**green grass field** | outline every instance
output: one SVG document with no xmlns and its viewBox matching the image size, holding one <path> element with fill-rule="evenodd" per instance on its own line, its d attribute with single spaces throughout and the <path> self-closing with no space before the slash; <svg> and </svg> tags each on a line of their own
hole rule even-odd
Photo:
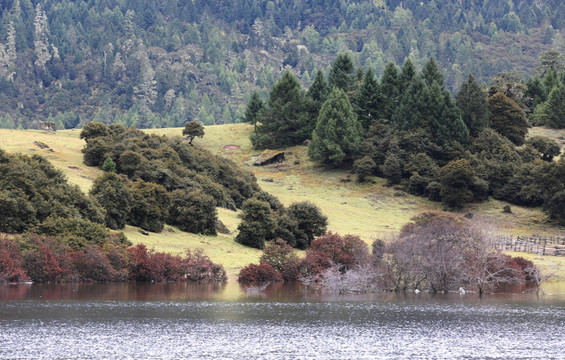
<svg viewBox="0 0 565 360">
<path fill-rule="evenodd" d="M 361 236 L 368 244 L 375 238 L 396 232 L 414 215 L 427 210 L 441 210 L 443 205 L 386 187 L 384 180 L 375 178 L 373 183 L 357 184 L 355 175 L 346 170 L 328 170 L 308 160 L 305 146 L 297 146 L 285 150 L 286 160 L 282 163 L 260 167 L 253 166 L 252 161 L 260 152 L 253 150 L 248 137 L 252 127 L 245 124 L 230 124 L 205 127 L 205 137 L 194 139 L 195 146 L 201 146 L 216 154 L 230 159 L 239 165 L 254 172 L 262 189 L 276 196 L 286 205 L 299 201 L 307 200 L 317 204 L 328 218 L 329 230 L 343 234 L 353 234 Z M 65 130 L 54 133 L 32 130 L 21 131 L 0 129 L 0 147 L 9 152 L 18 152 L 29 155 L 38 154 L 47 157 L 55 166 L 63 171 L 71 183 L 77 184 L 86 193 L 95 178 L 101 174 L 100 170 L 85 166 L 82 162 L 81 149 L 85 143 L 79 139 L 80 130 Z M 202 236 L 185 233 L 168 226 L 159 234 L 142 235 L 136 228 L 127 226 L 125 235 L 134 243 L 143 243 L 157 251 L 180 253 L 188 249 L 203 248 L 213 261 L 223 264 L 230 275 L 236 274 L 240 268 L 251 262 L 257 262 L 261 252 L 239 245 L 233 241 L 234 235 Z M 551 235 L 564 234 L 565 230 L 548 222 L 545 214 L 539 209 L 526 208 L 512 205 L 512 214 L 503 213 L 502 209 L 507 203 L 493 200 L 483 203 L 470 205 L 460 213 L 473 213 L 473 220 L 499 233 L 519 235 Z M 218 208 L 219 218 L 233 233 L 236 229 L 239 221 L 236 212 Z M 179 136 L 183 133 L 181 128 L 168 129 L 152 129 L 145 132 L 161 135 Z M 537 263 L 546 262 L 553 267 L 552 262 L 565 263 L 565 259 L 547 261 L 543 259 L 535 259 Z M 39 148 L 33 141 L 40 141 L 48 145 L 52 150 Z M 555 139 L 562 140 L 565 131 L 553 133 Z M 535 128 L 532 133 L 545 135 L 549 131 Z"/>
</svg>

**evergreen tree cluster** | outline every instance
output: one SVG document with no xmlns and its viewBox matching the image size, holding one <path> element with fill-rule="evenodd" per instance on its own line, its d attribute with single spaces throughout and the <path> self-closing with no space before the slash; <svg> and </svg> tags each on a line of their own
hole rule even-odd
<svg viewBox="0 0 565 360">
<path fill-rule="evenodd" d="M 246 199 L 250 198 L 259 191 L 255 177 L 250 173 L 239 168 L 231 161 L 215 156 L 180 137 L 171 138 L 148 135 L 134 128 L 129 128 L 116 124 L 110 126 L 97 122 L 91 122 L 84 127 L 80 135 L 86 142 L 83 152 L 85 165 L 105 167 L 107 163 L 113 163 L 114 172 L 108 171 L 94 182 L 90 193 L 106 211 L 105 225 L 113 229 L 122 229 L 127 223 L 149 231 L 160 232 L 166 223 L 177 226 L 184 231 L 206 234 L 216 234 L 216 206 L 232 209 L 240 208 Z M 198 134 L 202 131 L 201 126 L 196 128 Z M 195 133 L 190 131 L 189 137 Z"/>
<path fill-rule="evenodd" d="M 308 91 L 303 90 L 289 71 L 275 85 L 266 104 L 249 101 L 248 110 L 257 109 L 255 130 L 251 137 L 257 148 L 268 146 L 280 147 L 295 145 L 309 139 L 308 152 L 311 159 L 335 167 L 353 167 L 361 182 L 372 176 L 386 177 L 389 183 L 414 194 L 425 196 L 455 208 L 469 202 L 486 200 L 489 196 L 528 206 L 544 206 L 552 217 L 560 217 L 552 204 L 562 204 L 559 195 L 565 188 L 565 183 L 560 175 L 564 160 L 552 161 L 562 150 L 554 140 L 543 137 L 526 138 L 529 124 L 526 112 L 531 93 L 513 74 L 501 74 L 492 81 L 493 85 L 487 90 L 470 75 L 454 98 L 446 88 L 443 74 L 432 57 L 419 71 L 409 58 L 401 68 L 390 62 L 379 80 L 371 70 L 355 69 L 346 54 L 338 56 L 329 72 L 328 82 L 320 70 Z M 299 116 L 272 110 L 270 104 L 286 100 L 286 108 L 303 109 Z M 286 115 L 303 127 L 284 127 Z M 292 96 L 288 96 L 280 89 L 292 89 Z M 298 141 L 288 133 L 301 134 Z M 545 76 L 551 77 L 554 70 L 548 69 Z M 313 128 L 310 138 L 303 133 Z"/>
<path fill-rule="evenodd" d="M 525 103 L 531 112 L 530 117 L 533 124 L 543 126 L 559 129 L 565 128 L 565 58 L 558 50 L 552 50 L 541 53 L 538 59 L 537 76 L 530 79 L 527 83 L 527 89 L 525 93 Z"/>
</svg>

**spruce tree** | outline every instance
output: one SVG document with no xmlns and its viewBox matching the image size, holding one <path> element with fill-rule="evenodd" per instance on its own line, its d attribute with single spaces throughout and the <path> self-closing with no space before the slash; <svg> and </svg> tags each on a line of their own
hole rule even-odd
<svg viewBox="0 0 565 360">
<path fill-rule="evenodd" d="M 410 58 L 406 58 L 399 75 L 398 82 L 398 87 L 399 95 L 402 96 L 404 92 L 408 89 L 417 73 L 416 69 L 414 64 Z"/>
<path fill-rule="evenodd" d="M 416 74 L 409 85 L 400 97 L 400 100 L 392 115 L 391 119 L 394 127 L 403 130 L 409 130 L 424 125 L 422 122 L 423 118 L 426 113 L 426 109 L 429 105 L 429 92 L 427 87 L 420 75 Z"/>
<path fill-rule="evenodd" d="M 345 53 L 343 54 L 339 54 L 334 62 L 329 74 L 328 81 L 330 88 L 337 87 L 341 89 L 347 93 L 350 93 L 353 89 L 354 85 L 356 82 L 355 70 L 353 62 L 349 54 Z"/>
<path fill-rule="evenodd" d="M 308 94 L 312 99 L 316 103 L 320 104 L 320 107 L 326 99 L 329 93 L 329 88 L 328 84 L 325 79 L 325 77 L 322 70 L 318 69 L 314 79 L 308 90 Z"/>
<path fill-rule="evenodd" d="M 320 108 L 327 98 L 329 91 L 329 87 L 324 75 L 321 70 L 317 70 L 315 77 L 313 81 L 308 90 L 308 95 L 311 100 L 311 107 L 310 111 L 311 123 L 314 124 L 319 113 Z"/>
<path fill-rule="evenodd" d="M 462 118 L 468 129 L 471 136 L 476 137 L 482 129 L 488 126 L 488 118 L 489 120 L 488 107 L 486 93 L 481 88 L 472 75 L 469 75 L 467 81 L 463 83 L 459 91 L 456 96 L 456 106 L 460 109 Z"/>
<path fill-rule="evenodd" d="M 264 104 L 258 92 L 254 91 L 249 101 L 245 111 L 244 116 L 241 120 L 244 122 L 252 124 L 255 128 L 257 121 L 257 117 L 260 111 L 264 108 Z"/>
<path fill-rule="evenodd" d="M 341 166 L 345 162 L 353 159 L 360 149 L 361 139 L 361 127 L 356 117 L 352 107 L 344 91 L 338 88 L 334 88 L 326 101 L 321 108 L 308 150 L 308 154 L 312 160 L 331 164 L 337 167 Z"/>
<path fill-rule="evenodd" d="M 355 108 L 358 119 L 364 131 L 367 131 L 373 122 L 381 117 L 383 113 L 382 106 L 383 108 L 383 101 L 379 86 L 370 67 L 364 76 L 364 80 L 356 100 L 356 104 Z"/>
<path fill-rule="evenodd" d="M 438 84 L 443 90 L 444 82 L 444 78 L 437 66 L 437 64 L 433 57 L 431 57 L 422 69 L 421 73 L 424 80 L 428 86 L 432 85 L 435 80 Z"/>
<path fill-rule="evenodd" d="M 257 119 L 259 123 L 256 128 L 251 140 L 255 148 L 261 149 L 268 148 L 278 148 L 300 144 L 305 140 L 310 138 L 314 125 L 313 119 L 311 119 L 309 111 L 310 106 L 309 100 L 295 75 L 291 71 L 286 71 L 278 81 L 273 86 L 270 92 L 266 110 L 260 112 L 261 116 Z"/>
<path fill-rule="evenodd" d="M 398 67 L 393 62 L 389 62 L 386 66 L 381 79 L 381 84 L 380 88 L 383 99 L 383 112 L 381 116 L 382 118 L 390 120 L 396 107 L 398 102 L 399 92 L 399 76 Z"/>
<path fill-rule="evenodd" d="M 545 117 L 546 125 L 547 125 L 553 128 L 560 129 L 565 128 L 565 85 L 559 85 L 551 90 L 547 100 L 542 106 L 542 111 Z"/>
</svg>

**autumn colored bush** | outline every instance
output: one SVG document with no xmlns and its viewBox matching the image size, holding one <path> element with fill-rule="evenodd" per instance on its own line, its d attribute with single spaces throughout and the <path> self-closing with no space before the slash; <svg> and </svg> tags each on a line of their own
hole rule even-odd
<svg viewBox="0 0 565 360">
<path fill-rule="evenodd" d="M 189 250 L 186 251 L 185 262 L 186 270 L 186 276 L 187 280 L 201 282 L 223 282 L 227 281 L 227 276 L 225 270 L 222 265 L 216 264 L 211 261 L 208 256 L 205 255 L 202 249 L 197 249 L 192 252 Z"/>
<path fill-rule="evenodd" d="M 524 275 L 524 279 L 527 281 L 533 281 L 536 280 L 532 278 L 532 274 L 537 268 L 532 261 L 525 259 L 522 257 L 513 257 L 513 262 L 517 264 L 521 269 Z"/>
<path fill-rule="evenodd" d="M 294 249 L 284 240 L 279 238 L 274 241 L 269 243 L 265 248 L 263 254 L 259 260 L 261 264 L 269 264 L 283 276 L 284 280 L 290 282 L 298 280 L 300 275 L 300 261 L 294 252 Z"/>
<path fill-rule="evenodd" d="M 90 245 L 87 245 L 82 249 L 70 252 L 69 255 L 72 267 L 73 273 L 77 276 L 80 281 L 86 281 L 105 282 L 118 281 L 124 279 L 120 276 L 120 272 L 114 268 L 108 256 L 98 247 Z"/>
<path fill-rule="evenodd" d="M 224 269 L 221 265 L 215 264 L 199 249 L 192 252 L 188 249 L 184 258 L 165 253 L 156 252 L 147 249 L 145 245 L 140 244 L 128 249 L 130 257 L 129 272 L 129 276 L 130 280 L 139 281 L 178 281 L 185 280 L 199 282 L 222 282 L 228 280 Z"/>
<path fill-rule="evenodd" d="M 241 269 L 238 278 L 238 282 L 243 283 L 255 283 L 276 282 L 280 282 L 284 280 L 281 274 L 270 265 L 265 263 L 259 265 L 251 264 Z"/>
<path fill-rule="evenodd" d="M 370 257 L 368 247 L 358 236 L 347 235 L 343 237 L 336 233 L 328 233 L 313 240 L 310 248 L 307 252 L 306 257 L 303 262 L 303 266 L 309 274 L 317 273 L 328 268 L 333 265 L 340 267 L 343 272 L 368 261 Z"/>
<path fill-rule="evenodd" d="M 21 256 L 21 252 L 19 246 L 15 240 L 4 235 L 0 235 L 0 283 L 7 282 L 13 282 L 30 281 L 23 267 L 23 260 Z"/>
<path fill-rule="evenodd" d="M 35 235 L 29 235 L 27 245 L 31 247 L 23 252 L 24 268 L 30 279 L 34 282 L 61 282 L 73 280 L 72 265 L 70 257 L 65 247 L 60 242 L 53 238 Z"/>
</svg>

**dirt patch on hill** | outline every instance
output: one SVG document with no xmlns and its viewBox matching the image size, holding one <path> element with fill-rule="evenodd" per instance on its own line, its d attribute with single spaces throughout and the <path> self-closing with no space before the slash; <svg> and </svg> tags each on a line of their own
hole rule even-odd
<svg viewBox="0 0 565 360">
<path fill-rule="evenodd" d="M 223 148 L 225 150 L 239 150 L 240 148 L 240 146 L 239 145 L 229 144 L 228 145 L 224 145 Z"/>
</svg>

